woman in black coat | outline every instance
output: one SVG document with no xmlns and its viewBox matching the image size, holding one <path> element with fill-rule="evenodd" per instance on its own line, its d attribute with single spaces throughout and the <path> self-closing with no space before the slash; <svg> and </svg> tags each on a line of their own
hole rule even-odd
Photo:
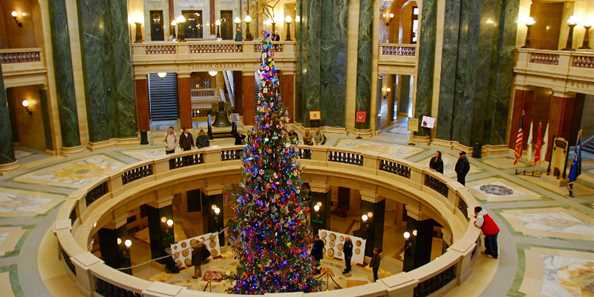
<svg viewBox="0 0 594 297">
<path fill-rule="evenodd" d="M 444 168 L 442 157 L 442 155 L 440 151 L 436 151 L 434 155 L 431 159 L 429 165 L 430 168 L 438 172 L 443 174 Z"/>
</svg>

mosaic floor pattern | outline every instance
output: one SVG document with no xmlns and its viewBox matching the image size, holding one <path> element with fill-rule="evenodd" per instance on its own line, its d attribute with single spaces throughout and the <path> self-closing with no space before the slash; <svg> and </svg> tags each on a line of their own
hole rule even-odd
<svg viewBox="0 0 594 297">
<path fill-rule="evenodd" d="M 405 145 L 393 144 L 378 142 L 368 140 L 346 139 L 340 139 L 336 145 L 336 147 L 350 149 L 362 152 L 368 152 L 372 153 L 391 157 L 399 159 L 405 159 L 423 151 L 424 149 L 417 147 L 409 146 Z"/>
<path fill-rule="evenodd" d="M 120 152 L 124 154 L 125 154 L 141 161 L 152 160 L 161 158 L 165 156 L 165 152 L 164 149 L 160 148 L 153 148 L 155 149 L 133 150 L 125 150 Z"/>
<path fill-rule="evenodd" d="M 30 191 L 8 188 L 0 187 L 0 216 L 12 217 L 17 216 L 32 216 L 46 213 L 48 211 L 60 203 L 66 197 L 58 195 L 40 192 Z"/>
<path fill-rule="evenodd" d="M 551 249 L 535 247 L 532 247 L 525 250 L 525 262 L 523 280 L 519 290 L 527 296 L 556 297 L 589 297 L 594 296 L 594 254 L 576 251 Z"/>
<path fill-rule="evenodd" d="M 467 183 L 467 187 L 469 187 L 474 195 L 479 199 L 490 202 L 504 202 L 526 200 L 535 200 L 543 198 L 540 194 L 536 193 L 500 177 L 491 177 L 489 178 L 483 179 Z"/>
<path fill-rule="evenodd" d="M 86 186 L 95 182 L 99 179 L 124 167 L 126 164 L 111 158 L 104 155 L 95 155 L 88 157 L 63 163 L 22 175 L 14 179 L 15 181 L 25 183 L 40 184 L 77 189 Z"/>
<path fill-rule="evenodd" d="M 23 228 L 14 226 L 0 226 L 0 257 L 8 254 L 14 252 L 17 248 L 19 241 L 26 231 Z"/>
<path fill-rule="evenodd" d="M 594 219 L 576 210 L 557 207 L 547 208 L 515 209 L 501 211 L 501 215 L 509 222 L 513 229 L 527 236 L 557 238 L 584 240 L 594 240 Z"/>
</svg>

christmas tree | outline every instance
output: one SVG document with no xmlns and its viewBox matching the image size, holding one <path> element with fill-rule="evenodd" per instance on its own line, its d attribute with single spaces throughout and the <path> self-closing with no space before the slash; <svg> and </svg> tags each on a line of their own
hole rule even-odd
<svg viewBox="0 0 594 297">
<path fill-rule="evenodd" d="M 274 64 L 270 33 L 266 33 L 262 45 L 261 64 L 256 74 L 257 90 L 256 127 L 249 132 L 247 144 L 243 151 L 243 172 L 240 192 L 237 196 L 234 208 L 235 218 L 230 221 L 229 228 L 234 251 L 239 263 L 234 278 L 235 284 L 228 292 L 242 294 L 259 294 L 275 292 L 313 291 L 318 286 L 314 276 L 312 262 L 308 252 L 308 245 L 311 240 L 311 233 L 307 224 L 306 214 L 308 210 L 303 203 L 300 193 L 301 184 L 300 170 L 295 161 L 298 154 L 297 149 L 291 145 L 285 125 L 288 121 L 287 113 L 280 99 L 278 72 Z"/>
</svg>

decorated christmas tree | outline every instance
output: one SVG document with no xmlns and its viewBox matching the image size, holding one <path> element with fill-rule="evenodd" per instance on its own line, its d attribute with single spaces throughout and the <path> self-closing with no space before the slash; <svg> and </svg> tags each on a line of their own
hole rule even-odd
<svg viewBox="0 0 594 297">
<path fill-rule="evenodd" d="M 257 104 L 255 128 L 250 131 L 247 144 L 243 151 L 243 172 L 240 192 L 237 196 L 234 208 L 235 216 L 231 221 L 229 227 L 232 245 L 239 263 L 234 277 L 235 283 L 229 293 L 250 294 L 259 294 L 275 292 L 313 291 L 317 286 L 308 249 L 311 238 L 306 216 L 307 209 L 302 200 L 300 192 L 301 185 L 300 170 L 296 163 L 297 149 L 290 144 L 287 130 L 285 126 L 288 121 L 287 113 L 280 99 L 278 72 L 274 64 L 270 33 L 266 33 L 262 45 L 261 64 L 256 74 L 257 92 Z"/>
</svg>

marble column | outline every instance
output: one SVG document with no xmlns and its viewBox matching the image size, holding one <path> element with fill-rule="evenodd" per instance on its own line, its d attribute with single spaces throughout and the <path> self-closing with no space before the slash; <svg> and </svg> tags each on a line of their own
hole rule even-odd
<svg viewBox="0 0 594 297">
<path fill-rule="evenodd" d="M 50 125 L 49 114 L 49 106 L 47 88 L 44 86 L 40 86 L 39 91 L 39 97 L 42 114 L 45 140 L 45 145 L 47 150 L 53 150 L 53 144 Z"/>
<path fill-rule="evenodd" d="M 12 130 L 10 116 L 10 112 L 8 104 L 6 89 L 4 88 L 4 84 L 2 72 L 2 65 L 0 62 L 0 137 L 2 140 L 0 143 L 0 165 L 12 163 L 16 161 L 14 153 L 13 145 L 12 140 Z"/>
<path fill-rule="evenodd" d="M 410 233 L 410 238 L 405 241 L 403 271 L 407 272 L 417 268 L 431 261 L 432 239 L 434 221 L 431 219 L 418 220 L 408 216 L 407 221 L 407 226 L 406 230 Z M 413 234 L 414 230 L 416 230 L 416 236 Z"/>
<path fill-rule="evenodd" d="M 177 89 L 178 103 L 179 117 L 180 125 L 182 129 L 192 129 L 192 113 L 191 90 L 191 85 L 190 74 L 185 74 L 177 73 Z"/>
<path fill-rule="evenodd" d="M 369 219 L 367 223 L 364 223 L 361 225 L 367 228 L 366 232 L 367 236 L 366 248 L 365 253 L 368 256 L 373 256 L 373 248 L 383 248 L 384 223 L 385 215 L 385 198 L 380 201 L 372 201 L 362 200 L 360 208 L 361 210 L 361 215 L 370 213 L 374 214 Z M 365 198 L 362 193 L 362 199 L 366 199 Z"/>
<path fill-rule="evenodd" d="M 76 147 L 81 145 L 80 139 L 76 98 L 74 82 L 72 60 L 68 21 L 65 0 L 56 0 L 54 1 L 49 1 L 49 10 L 51 30 L 53 61 L 54 65 L 53 69 L 55 77 L 56 89 L 59 113 L 60 117 L 60 128 L 63 147 Z"/>
<path fill-rule="evenodd" d="M 105 264 L 113 268 L 131 267 L 131 258 L 128 249 L 124 246 L 125 236 L 125 226 L 117 228 L 109 228 L 105 227 L 100 229 L 98 232 L 99 244 L 102 258 Z M 130 274 L 132 273 L 131 269 L 122 271 Z M 118 238 L 121 240 L 118 245 Z"/>
<path fill-rule="evenodd" d="M 134 137 L 136 133 L 136 116 L 130 53 L 127 18 L 127 3 L 116 0 L 97 1 L 91 0 L 78 0 L 79 24 L 84 75 L 90 138 L 91 142 L 98 142 L 108 140 L 112 138 L 125 138 Z"/>
<path fill-rule="evenodd" d="M 509 147 L 513 148 L 515 144 L 516 136 L 518 129 L 520 125 L 520 121 L 522 117 L 522 112 L 524 111 L 528 114 L 528 102 L 535 96 L 534 91 L 529 89 L 525 88 L 516 87 L 514 91 L 514 98 L 511 122 L 510 127 Z M 524 122 L 524 127 L 527 127 L 526 122 Z M 546 129 L 546 123 L 545 126 Z"/>
<path fill-rule="evenodd" d="M 166 221 L 170 219 L 174 221 L 173 214 L 173 208 L 169 201 L 169 204 L 142 205 L 142 209 L 147 213 L 148 220 L 149 234 L 151 254 L 151 258 L 154 259 L 167 255 L 165 249 L 170 247 L 171 244 L 175 242 L 174 226 L 168 226 Z M 166 269 L 170 272 L 177 272 L 175 264 L 171 258 L 167 258 L 159 261 L 159 263 L 166 265 Z"/>
<path fill-rule="evenodd" d="M 330 192 L 320 192 L 311 190 L 309 194 L 310 198 L 310 202 L 311 224 L 314 234 L 318 234 L 317 233 L 319 229 L 329 229 L 330 225 L 330 219 L 331 201 Z M 314 206 L 319 203 L 320 206 L 318 211 L 315 211 Z"/>
<path fill-rule="evenodd" d="M 256 102 L 256 90 L 255 79 L 253 73 L 247 72 L 243 72 L 241 83 L 242 87 L 242 94 L 241 92 L 243 111 L 243 123 L 247 125 L 254 125 L 255 120 Z"/>
<path fill-rule="evenodd" d="M 370 122 L 371 114 L 371 100 L 375 100 L 371 98 L 372 90 L 372 61 L 373 51 L 372 47 L 373 43 L 373 0 L 360 0 L 359 21 L 358 44 L 357 67 L 356 112 L 366 112 L 366 116 L 365 123 L 356 124 L 356 128 L 361 129 L 365 129 L 369 128 Z"/>
<path fill-rule="evenodd" d="M 234 108 L 234 112 L 238 113 L 243 116 L 243 112 L 242 91 L 242 75 L 241 71 L 233 71 L 234 87 L 235 101 Z"/>
<path fill-rule="evenodd" d="M 150 106 L 148 94 L 148 80 L 145 76 L 141 79 L 135 79 L 135 86 L 136 108 L 138 130 L 140 131 L 141 137 L 141 144 L 148 144 L 148 139 L 147 132 L 150 131 Z"/>
<path fill-rule="evenodd" d="M 430 115 L 431 111 L 433 92 L 433 83 L 435 56 L 435 49 L 437 14 L 437 0 L 424 0 L 422 4 L 421 16 L 419 29 L 420 31 L 418 41 L 419 47 L 417 73 L 417 85 L 414 117 L 420 118 L 424 115 Z M 428 135 L 427 130 L 419 128 L 418 135 L 424 136 Z"/>
<path fill-rule="evenodd" d="M 215 194 L 213 195 L 203 195 L 202 204 L 204 233 L 208 233 L 219 232 L 224 229 L 224 206 L 223 202 L 224 200 L 222 194 Z M 219 235 L 219 242 L 221 246 L 225 246 L 225 237 L 223 231 Z M 213 205 L 220 209 L 220 213 L 216 214 L 213 209 Z"/>
<path fill-rule="evenodd" d="M 346 88 L 347 24 L 348 8 L 346 0 L 302 0 L 297 2 L 301 21 L 296 24 L 298 55 L 298 74 L 296 78 L 297 88 L 296 92 L 297 98 L 297 117 L 305 126 L 309 126 L 309 111 L 319 110 L 321 114 L 321 125 L 332 126 L 344 126 L 345 118 Z"/>
<path fill-rule="evenodd" d="M 445 13 L 444 40 L 442 56 L 442 63 L 438 118 L 437 137 L 457 141 L 467 146 L 477 143 L 484 144 L 502 144 L 506 142 L 507 116 L 512 86 L 515 42 L 515 36 L 517 29 L 516 19 L 518 10 L 517 1 L 497 0 L 464 1 L 459 0 L 446 1 Z"/>
<path fill-rule="evenodd" d="M 292 74 L 286 73 L 288 74 L 282 73 L 280 76 L 280 88 L 282 100 L 284 105 L 287 110 L 289 117 L 290 122 L 293 122 L 294 118 L 294 79 L 295 75 L 291 73 Z"/>
<path fill-rule="evenodd" d="M 411 75 L 398 75 L 398 99 L 399 97 L 398 104 L 398 114 L 404 114 L 408 115 L 409 105 L 411 104 L 410 89 L 410 85 Z"/>
</svg>

